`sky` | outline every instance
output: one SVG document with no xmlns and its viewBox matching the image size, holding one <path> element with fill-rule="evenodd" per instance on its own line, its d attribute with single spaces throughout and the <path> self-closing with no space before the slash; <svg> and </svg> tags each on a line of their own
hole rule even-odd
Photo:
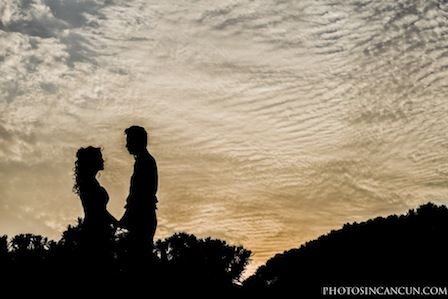
<svg viewBox="0 0 448 299">
<path fill-rule="evenodd" d="M 254 252 L 246 276 L 276 254 L 299 246 L 345 224 L 393 214 L 402 214 L 424 203 L 448 204 L 448 100 L 448 5 L 447 1 L 275 0 L 187 0 L 177 1 L 123 0 L 1 0 L 0 5 L 0 235 L 31 233 L 58 240 L 65 229 L 83 215 L 80 199 L 72 192 L 76 150 L 89 145 L 102 147 L 106 163 L 98 179 L 110 195 L 108 210 L 118 218 L 123 214 L 134 158 L 126 151 L 124 129 L 132 125 L 144 126 L 149 134 L 149 149 L 157 161 L 159 170 L 158 223 L 155 239 L 163 239 L 179 232 L 220 239 Z"/>
</svg>

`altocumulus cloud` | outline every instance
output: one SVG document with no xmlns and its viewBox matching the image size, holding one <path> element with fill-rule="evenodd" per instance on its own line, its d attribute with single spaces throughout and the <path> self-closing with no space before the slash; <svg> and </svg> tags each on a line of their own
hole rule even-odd
<svg viewBox="0 0 448 299">
<path fill-rule="evenodd" d="M 23 95 L 43 91 L 49 93 L 54 93 L 58 91 L 66 76 L 70 77 L 79 72 L 85 72 L 90 68 L 82 63 L 95 64 L 95 54 L 94 47 L 84 34 L 98 26 L 96 21 L 98 9 L 105 4 L 94 1 L 14 1 L 6 0 L 0 4 L 0 31 L 3 42 L 0 49 L 2 81 L 2 98 L 9 102 Z"/>
<path fill-rule="evenodd" d="M 57 238 L 58 234 L 79 211 L 79 207 L 71 202 L 71 174 L 74 152 L 78 146 L 86 144 L 91 140 L 95 145 L 94 136 L 83 140 L 82 117 L 94 119 L 98 112 L 98 102 L 104 99 L 102 92 L 104 82 L 114 81 L 118 72 L 103 71 L 98 65 L 97 58 L 102 45 L 101 41 L 91 38 L 93 32 L 98 26 L 98 20 L 104 18 L 99 11 L 106 6 L 106 1 L 6 1 L 0 2 L 0 117 L 2 121 L 0 129 L 0 164 L 2 180 L 0 195 L 3 213 L 2 227 L 11 234 L 36 230 L 42 234 Z"/>
<path fill-rule="evenodd" d="M 442 1 L 361 2 L 357 1 L 197 1 L 3 0 L 0 4 L 0 200 L 1 209 L 0 226 L 6 233 L 33 232 L 54 237 L 81 213 L 79 202 L 71 192 L 74 153 L 79 146 L 93 144 L 104 148 L 106 168 L 100 179 L 111 193 L 110 209 L 117 216 L 121 215 L 133 159 L 124 150 L 123 129 L 131 123 L 139 123 L 150 129 L 152 148 L 159 161 L 161 172 L 160 238 L 180 230 L 241 242 L 255 253 L 256 265 L 275 253 L 297 245 L 346 222 L 394 212 L 403 212 L 425 200 L 446 201 L 446 127 L 447 4 Z"/>
</svg>

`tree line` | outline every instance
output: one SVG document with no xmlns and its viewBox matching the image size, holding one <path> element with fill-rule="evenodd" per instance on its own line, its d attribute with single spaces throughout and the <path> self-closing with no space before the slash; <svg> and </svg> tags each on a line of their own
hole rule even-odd
<svg viewBox="0 0 448 299">
<path fill-rule="evenodd" d="M 140 261 L 137 268 L 132 262 L 132 257 L 128 250 L 128 236 L 126 231 L 110 231 L 106 248 L 101 248 L 100 255 L 96 254 L 97 248 L 85 248 L 82 239 L 82 219 L 78 219 L 78 225 L 71 225 L 64 231 L 60 240 L 55 241 L 39 235 L 29 234 L 19 234 L 10 239 L 5 235 L 0 237 L 0 271 L 3 286 L 13 286 L 18 295 L 39 290 L 55 290 L 73 295 L 94 294 L 113 297 L 117 296 L 161 291 L 174 294 L 204 294 L 212 290 L 224 294 L 235 294 L 240 290 L 242 274 L 250 260 L 252 252 L 241 246 L 228 245 L 224 240 L 209 238 L 200 238 L 184 232 L 176 233 L 165 239 L 156 241 L 150 260 Z"/>
<path fill-rule="evenodd" d="M 243 280 L 242 275 L 253 253 L 241 246 L 228 245 L 223 239 L 201 238 L 184 232 L 176 233 L 165 239 L 156 241 L 150 259 L 133 263 L 128 248 L 126 230 L 111 231 L 105 248 L 84 248 L 82 240 L 81 219 L 73 226 L 69 225 L 57 242 L 38 235 L 28 234 L 17 235 L 10 239 L 5 235 L 0 238 L 0 264 L 1 284 L 19 295 L 47 291 L 56 292 L 59 298 L 65 294 L 81 296 L 94 293 L 103 297 L 135 298 L 131 295 L 159 292 L 177 297 L 181 295 L 211 298 L 217 295 L 250 298 L 282 298 L 291 294 L 296 298 L 319 298 L 324 287 L 341 286 L 447 286 L 447 281 L 443 271 L 448 268 L 448 210 L 446 206 L 428 203 L 409 210 L 406 214 L 378 217 L 362 222 L 347 223 L 340 229 L 332 231 L 300 246 L 275 255 L 249 277 Z"/>
<path fill-rule="evenodd" d="M 332 231 L 306 243 L 299 247 L 288 250 L 271 258 L 266 264 L 258 268 L 255 274 L 244 281 L 245 289 L 255 295 L 277 295 L 294 293 L 297 298 L 317 298 L 321 296 L 324 287 L 345 286 L 409 286 L 413 287 L 422 286 L 448 286 L 448 281 L 444 272 L 448 267 L 448 208 L 443 205 L 437 205 L 429 202 L 414 209 L 410 209 L 406 214 L 383 217 L 378 217 L 362 222 L 347 223 L 340 229 Z"/>
</svg>

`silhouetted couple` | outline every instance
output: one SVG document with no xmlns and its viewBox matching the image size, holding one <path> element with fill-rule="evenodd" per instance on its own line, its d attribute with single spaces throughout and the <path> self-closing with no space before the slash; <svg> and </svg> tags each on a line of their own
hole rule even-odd
<svg viewBox="0 0 448 299">
<path fill-rule="evenodd" d="M 105 188 L 101 186 L 97 179 L 98 172 L 104 169 L 104 162 L 100 148 L 91 146 L 79 149 L 76 154 L 74 191 L 79 195 L 83 208 L 85 217 L 82 223 L 82 231 L 89 246 L 93 250 L 99 250 L 106 245 L 111 235 L 111 230 L 115 231 L 119 227 L 124 228 L 128 231 L 129 243 L 128 251 L 135 264 L 143 259 L 150 258 L 153 245 L 153 240 L 157 225 L 156 209 L 157 199 L 156 195 L 158 187 L 158 173 L 156 161 L 147 149 L 148 139 L 146 130 L 139 126 L 131 126 L 125 130 L 126 138 L 126 146 L 129 152 L 135 157 L 134 171 L 130 181 L 130 187 L 123 216 L 118 220 L 108 212 L 107 207 L 109 196 Z"/>
</svg>

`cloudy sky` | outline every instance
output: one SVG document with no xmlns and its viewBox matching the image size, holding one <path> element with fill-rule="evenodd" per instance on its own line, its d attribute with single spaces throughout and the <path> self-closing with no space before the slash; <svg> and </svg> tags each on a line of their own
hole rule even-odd
<svg viewBox="0 0 448 299">
<path fill-rule="evenodd" d="M 204 237 L 221 238 L 231 244 L 243 246 L 254 253 L 250 272 L 276 254 L 298 246 L 346 223 L 392 214 L 400 214 L 425 202 L 448 204 L 448 4 L 444 1 L 238 0 L 209 1 L 203 0 L 164 1 L 137 0 L 1 0 L 0 5 L 0 234 L 34 233 L 58 240 L 62 231 L 83 215 L 80 201 L 72 191 L 75 154 L 79 147 L 90 145 L 102 147 L 106 163 L 99 179 L 111 196 L 108 208 L 117 218 L 122 216 L 134 159 L 125 150 L 124 128 L 134 124 L 145 126 L 150 134 L 150 150 L 157 160 L 160 174 L 157 240 L 181 231 Z"/>
</svg>

